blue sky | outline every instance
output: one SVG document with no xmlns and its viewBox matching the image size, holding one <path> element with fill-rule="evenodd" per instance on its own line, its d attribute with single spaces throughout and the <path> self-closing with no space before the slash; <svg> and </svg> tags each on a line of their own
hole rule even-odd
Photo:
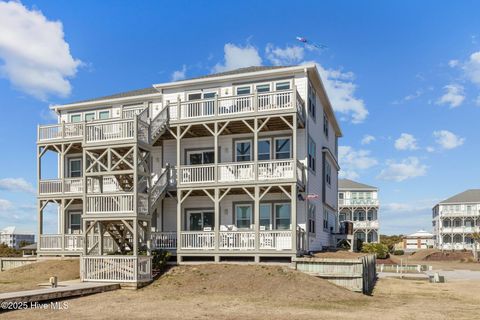
<svg viewBox="0 0 480 320">
<path fill-rule="evenodd" d="M 411 233 L 421 228 L 431 229 L 430 208 L 436 202 L 466 189 L 479 187 L 480 167 L 477 163 L 480 133 L 477 129 L 480 116 L 480 3 L 472 1 L 453 2 L 441 1 L 321 1 L 276 1 L 275 7 L 266 1 L 183 1 L 101 1 L 71 1 L 64 3 L 42 1 L 0 2 L 0 108 L 3 112 L 0 122 L 0 144 L 3 150 L 0 162 L 0 228 L 13 224 L 24 230 L 36 231 L 35 195 L 36 175 L 35 145 L 37 124 L 53 122 L 47 106 L 129 90 L 146 87 L 152 84 L 254 64 L 295 64 L 307 62 L 318 62 L 330 98 L 340 120 L 344 136 L 340 143 L 342 175 L 380 188 L 381 212 L 381 233 Z M 328 46 L 327 50 L 315 50 L 296 41 L 298 35 Z"/>
</svg>

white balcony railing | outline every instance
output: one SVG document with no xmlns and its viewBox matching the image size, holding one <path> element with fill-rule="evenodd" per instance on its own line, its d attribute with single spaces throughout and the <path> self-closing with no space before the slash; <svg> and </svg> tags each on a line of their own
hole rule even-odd
<svg viewBox="0 0 480 320">
<path fill-rule="evenodd" d="M 469 210 L 471 211 L 463 210 L 447 210 L 443 209 L 442 211 L 441 209 L 441 216 L 444 217 L 476 217 L 480 216 L 480 211 L 476 210 Z"/>
<path fill-rule="evenodd" d="M 379 203 L 378 199 L 339 199 L 338 201 L 339 205 L 348 206 L 362 205 L 373 206 L 377 206 L 380 204 Z"/>
<path fill-rule="evenodd" d="M 368 220 L 364 221 L 353 221 L 353 227 L 357 229 L 363 229 L 367 228 L 378 229 L 379 227 L 379 221 L 377 220 Z"/>
<path fill-rule="evenodd" d="M 260 231 L 260 249 L 271 250 L 288 250 L 292 249 L 292 231 L 288 230 L 282 231 L 273 230 L 271 231 Z"/>
<path fill-rule="evenodd" d="M 64 237 L 64 249 L 67 251 L 73 251 L 75 252 L 82 251 L 84 246 L 84 236 L 81 234 L 65 234 Z"/>
<path fill-rule="evenodd" d="M 86 214 L 96 214 L 117 213 L 130 214 L 134 213 L 134 195 L 130 193 L 126 194 L 120 194 L 87 195 L 86 204 Z"/>
<path fill-rule="evenodd" d="M 64 179 L 57 179 L 39 180 L 39 195 L 62 194 L 62 193 L 69 194 L 77 194 L 83 192 L 83 178 L 66 178 Z"/>
<path fill-rule="evenodd" d="M 304 103 L 296 91 L 292 90 L 281 91 L 265 93 L 212 98 L 199 100 L 170 102 L 168 106 L 171 120 L 179 120 L 200 119 L 217 116 L 226 116 L 246 114 L 256 112 L 260 112 L 292 109 L 298 111 L 303 120 L 303 113 Z"/>
<path fill-rule="evenodd" d="M 215 248 L 215 236 L 214 232 L 185 231 L 181 232 L 180 239 L 180 245 L 181 249 L 210 250 Z"/>
<path fill-rule="evenodd" d="M 224 250 L 251 250 L 255 249 L 255 232 L 251 231 L 220 231 L 220 236 L 219 249 Z"/>
<path fill-rule="evenodd" d="M 177 247 L 177 232 L 152 232 L 151 235 L 152 244 L 153 248 L 158 249 L 176 249 Z"/>
<path fill-rule="evenodd" d="M 303 166 L 297 167 L 294 160 L 271 160 L 269 161 L 262 161 L 258 162 L 258 181 L 281 180 L 289 180 L 294 179 L 298 174 L 298 180 L 303 182 Z M 255 164 L 252 162 L 236 162 L 234 163 L 221 163 L 217 165 L 218 174 L 217 178 L 218 182 L 229 183 L 251 181 L 255 181 Z M 204 183 L 215 182 L 215 165 L 210 164 L 208 165 L 193 165 L 180 167 L 180 183 L 185 184 Z"/>
<path fill-rule="evenodd" d="M 87 187 L 88 193 L 99 193 L 103 192 L 108 193 L 108 192 L 129 191 L 127 190 L 122 190 L 118 181 L 114 176 L 103 176 L 99 177 L 87 177 Z"/>
<path fill-rule="evenodd" d="M 49 141 L 59 139 L 81 139 L 83 136 L 83 123 L 60 123 L 62 124 L 47 125 L 43 125 L 38 127 L 38 141 Z"/>
<path fill-rule="evenodd" d="M 214 182 L 215 180 L 214 174 L 215 166 L 213 165 L 199 165 L 197 166 L 186 166 L 180 167 L 180 177 L 181 183 L 197 183 Z"/>
<path fill-rule="evenodd" d="M 96 143 L 109 141 L 116 140 L 122 140 L 131 139 L 135 138 L 136 132 L 135 123 L 135 119 L 127 120 L 119 120 L 113 121 L 109 120 L 104 122 L 95 123 L 97 122 L 87 123 L 85 126 L 86 136 L 85 138 L 86 142 Z"/>
<path fill-rule="evenodd" d="M 480 232 L 480 227 L 476 226 L 471 226 L 473 227 L 467 226 L 455 226 L 453 227 L 450 226 L 446 227 L 441 227 L 441 229 L 440 229 L 442 233 L 469 233 Z"/>
<path fill-rule="evenodd" d="M 130 282 L 147 281 L 151 280 L 152 275 L 151 273 L 152 269 L 151 256 L 82 256 L 81 259 L 80 272 L 82 281 L 118 282 Z"/>
<path fill-rule="evenodd" d="M 51 234 L 47 235 L 40 235 L 39 244 L 39 250 L 48 251 L 58 251 L 62 249 L 62 244 L 63 236 L 60 234 Z"/>
</svg>

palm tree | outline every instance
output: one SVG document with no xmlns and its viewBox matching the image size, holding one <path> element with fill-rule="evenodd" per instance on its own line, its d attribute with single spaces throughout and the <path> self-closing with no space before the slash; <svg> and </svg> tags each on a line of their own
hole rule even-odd
<svg viewBox="0 0 480 320">
<path fill-rule="evenodd" d="M 472 251 L 474 259 L 474 261 L 478 262 L 479 260 L 477 249 L 477 247 L 480 243 L 480 232 L 476 232 L 472 234 L 473 244 Z"/>
</svg>

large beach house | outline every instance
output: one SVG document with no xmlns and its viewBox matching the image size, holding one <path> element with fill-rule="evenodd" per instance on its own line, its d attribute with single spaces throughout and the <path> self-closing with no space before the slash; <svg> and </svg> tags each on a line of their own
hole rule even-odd
<svg viewBox="0 0 480 320">
<path fill-rule="evenodd" d="M 378 188 L 368 185 L 347 179 L 339 179 L 338 194 L 338 219 L 340 223 L 344 221 L 349 221 L 353 222 L 353 239 L 354 243 L 351 243 L 352 248 L 356 248 L 356 243 L 360 240 L 365 243 L 379 242 L 379 207 Z"/>
<path fill-rule="evenodd" d="M 191 79 L 153 85 L 149 88 L 53 107 L 58 116 L 58 124 L 39 126 L 37 148 L 38 168 L 38 211 L 39 255 L 80 255 L 82 280 L 145 281 L 151 278 L 151 249 L 169 249 L 180 263 L 188 261 L 264 261 L 272 259 L 289 261 L 299 254 L 332 246 L 332 235 L 337 229 L 337 208 L 338 142 L 341 132 L 315 64 L 285 67 L 249 67 Z M 47 154 L 52 154 L 58 166 L 56 179 L 47 179 L 42 174 L 49 162 L 42 163 Z M 48 234 L 46 226 L 53 221 L 59 221 L 53 233 Z M 46 218 L 51 213 L 58 216 Z"/>
<path fill-rule="evenodd" d="M 434 240 L 437 248 L 447 250 L 461 250 L 466 249 L 471 250 L 474 242 L 472 236 L 473 233 L 480 232 L 480 189 L 470 189 L 455 195 L 445 200 L 440 202 L 433 207 L 432 212 Z"/>
</svg>

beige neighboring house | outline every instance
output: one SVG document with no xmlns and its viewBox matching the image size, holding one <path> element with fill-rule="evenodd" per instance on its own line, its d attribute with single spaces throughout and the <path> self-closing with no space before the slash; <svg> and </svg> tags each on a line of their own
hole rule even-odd
<svg viewBox="0 0 480 320">
<path fill-rule="evenodd" d="M 409 251 L 416 251 L 414 250 L 433 248 L 434 244 L 434 235 L 424 230 L 420 230 L 412 234 L 408 235 L 403 238 L 402 246 L 404 250 Z"/>
<path fill-rule="evenodd" d="M 474 242 L 471 234 L 480 232 L 480 189 L 470 189 L 453 196 L 435 205 L 432 210 L 432 221 L 434 233 L 435 245 L 438 249 L 449 250 L 472 250 Z"/>
<path fill-rule="evenodd" d="M 34 243 L 35 239 L 35 235 L 31 233 L 18 231 L 15 226 L 9 226 L 0 231 L 0 243 L 6 244 L 8 246 L 12 248 L 19 249 L 21 243 Z"/>
<path fill-rule="evenodd" d="M 338 160 L 338 142 L 341 132 L 315 64 L 286 67 L 251 67 L 179 81 L 152 85 L 148 88 L 52 107 L 58 116 L 58 124 L 38 126 L 37 148 L 39 189 L 38 194 L 38 255 L 81 255 L 81 278 L 86 281 L 104 281 L 139 282 L 151 280 L 151 249 L 169 250 L 179 263 L 195 261 L 287 261 L 307 251 L 316 251 L 332 246 L 332 234 L 337 230 Z M 58 178 L 46 180 L 42 174 L 43 159 L 49 153 L 58 158 Z M 53 212 L 59 214 L 46 219 Z"/>
<path fill-rule="evenodd" d="M 380 207 L 378 195 L 378 188 L 348 179 L 339 179 L 338 200 L 338 222 L 349 221 L 353 222 L 353 239 L 354 241 L 353 248 L 356 248 L 355 243 L 359 240 L 365 243 L 374 243 L 379 242 L 379 211 Z"/>
</svg>

